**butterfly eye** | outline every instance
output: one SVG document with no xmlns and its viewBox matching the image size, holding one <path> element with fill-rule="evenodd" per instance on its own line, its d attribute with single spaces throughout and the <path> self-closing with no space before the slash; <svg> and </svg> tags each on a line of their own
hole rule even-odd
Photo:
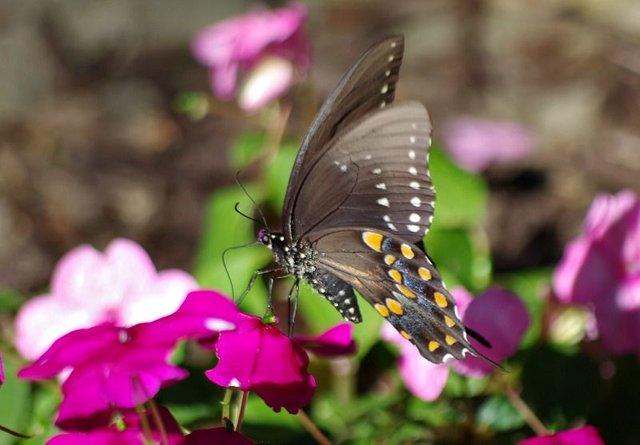
<svg viewBox="0 0 640 445">
<path fill-rule="evenodd" d="M 261 229 L 258 234 L 258 241 L 264 245 L 268 245 L 271 244 L 271 237 L 268 231 L 264 229 Z"/>
</svg>

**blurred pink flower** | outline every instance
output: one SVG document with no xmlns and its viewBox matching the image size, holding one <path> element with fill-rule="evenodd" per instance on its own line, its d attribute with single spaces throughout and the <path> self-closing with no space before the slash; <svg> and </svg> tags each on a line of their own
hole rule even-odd
<svg viewBox="0 0 640 445">
<path fill-rule="evenodd" d="M 293 415 L 310 402 L 316 387 L 315 379 L 307 370 L 309 359 L 303 348 L 304 344 L 312 344 L 314 353 L 334 356 L 352 353 L 355 348 L 351 337 L 352 329 L 339 327 L 334 328 L 315 338 L 305 337 L 301 340 L 291 339 L 281 332 L 275 324 L 265 324 L 262 319 L 251 315 L 242 314 L 235 331 L 224 332 L 220 334 L 215 346 L 219 361 L 216 367 L 206 372 L 207 377 L 221 387 L 237 387 L 244 391 L 253 391 L 278 413 L 283 407 Z"/>
<path fill-rule="evenodd" d="M 70 430 L 88 430 L 109 425 L 114 408 L 132 408 L 149 400 L 163 387 L 185 378 L 189 374 L 185 370 L 169 363 L 168 359 L 178 341 L 185 338 L 196 340 L 209 338 L 221 331 L 233 329 L 239 313 L 234 303 L 219 293 L 212 291 L 196 291 L 189 293 L 185 301 L 176 312 L 157 320 L 128 327 L 120 327 L 109 322 L 90 328 L 73 331 L 58 339 L 36 362 L 20 371 L 18 377 L 29 380 L 51 379 L 69 368 L 70 372 L 62 386 L 63 399 L 56 421 L 57 426 Z"/>
<path fill-rule="evenodd" d="M 554 434 L 526 439 L 518 442 L 518 445 L 605 445 L 605 443 L 599 435 L 597 429 L 591 426 L 584 426 L 577 428 L 559 432 Z"/>
<path fill-rule="evenodd" d="M 235 94 L 239 75 L 250 73 L 245 86 L 240 96 L 240 106 L 247 111 L 253 111 L 285 93 L 292 86 L 295 70 L 307 71 L 310 64 L 310 45 L 304 30 L 307 14 L 306 7 L 300 3 L 286 7 L 270 10 L 258 10 L 220 22 L 202 30 L 193 40 L 192 49 L 195 57 L 202 64 L 210 68 L 212 89 L 215 95 L 221 99 L 229 101 Z"/>
<path fill-rule="evenodd" d="M 582 234 L 576 239 L 568 244 L 561 260 L 554 273 L 553 280 L 554 289 L 558 299 L 564 303 L 585 305 L 593 309 L 596 318 L 598 334 L 604 348 L 614 355 L 634 353 L 640 356 L 640 199 L 631 191 L 624 191 L 614 195 L 599 195 L 593 202 L 586 218 Z"/>
<path fill-rule="evenodd" d="M 26 358 L 32 360 L 38 357 L 53 344 L 56 339 L 73 330 L 94 326 L 103 322 L 110 322 L 119 326 L 129 326 L 139 323 L 153 320 L 174 312 L 184 300 L 189 291 L 197 288 L 197 282 L 188 274 L 179 270 L 169 270 L 157 272 L 151 260 L 142 247 L 130 240 L 116 239 L 107 246 L 104 254 L 87 245 L 80 246 L 67 253 L 57 264 L 53 274 L 50 294 L 33 298 L 23 305 L 16 318 L 16 348 Z"/>
<path fill-rule="evenodd" d="M 443 143 L 445 148 L 459 165 L 468 170 L 475 172 L 483 170 L 495 163 L 513 161 L 526 158 L 532 153 L 534 145 L 533 136 L 526 128 L 516 122 L 497 121 L 466 117 L 461 117 L 448 122 L 442 130 Z"/>
<path fill-rule="evenodd" d="M 470 342 L 477 350 L 498 363 L 515 353 L 530 321 L 525 307 L 518 297 L 511 293 L 500 289 L 489 289 L 474 299 L 464 288 L 458 288 L 451 291 L 455 299 L 464 324 L 480 334 L 490 342 L 492 347 L 488 349 L 470 337 Z M 399 370 L 408 390 L 417 397 L 429 401 L 437 399 L 446 385 L 449 369 L 448 364 L 434 364 L 423 358 L 415 346 L 401 336 L 389 323 L 384 323 L 382 333 L 382 338 L 400 347 Z M 482 359 L 468 355 L 464 360 L 453 363 L 454 368 L 461 374 L 471 376 L 481 376 L 489 374 L 496 368 Z"/>
</svg>

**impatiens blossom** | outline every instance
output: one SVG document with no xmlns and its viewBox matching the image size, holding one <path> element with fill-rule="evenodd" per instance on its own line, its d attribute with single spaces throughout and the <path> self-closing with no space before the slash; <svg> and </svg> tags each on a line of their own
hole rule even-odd
<svg viewBox="0 0 640 445">
<path fill-rule="evenodd" d="M 156 418 L 150 411 L 140 414 L 131 409 L 123 417 L 121 426 L 114 425 L 85 432 L 64 433 L 51 438 L 46 445 L 83 445 L 87 444 L 98 445 L 185 445 L 185 439 L 180 427 L 177 422 L 166 408 L 158 406 L 157 411 L 162 424 L 158 425 Z M 144 422 L 140 417 L 144 416 Z"/>
<path fill-rule="evenodd" d="M 253 391 L 278 413 L 282 407 L 293 414 L 310 402 L 316 387 L 315 379 L 307 370 L 309 359 L 303 348 L 303 344 L 313 343 L 315 353 L 335 356 L 352 353 L 354 349 L 350 328 L 337 327 L 324 334 L 314 338 L 305 337 L 302 342 L 295 339 L 291 339 L 281 332 L 275 324 L 266 324 L 258 317 L 242 314 L 238 321 L 236 330 L 221 333 L 216 343 L 215 348 L 219 361 L 216 367 L 206 373 L 210 380 L 223 387 L 237 387 L 244 391 Z"/>
<path fill-rule="evenodd" d="M 458 164 L 469 171 L 481 171 L 495 163 L 519 160 L 527 157 L 532 153 L 534 145 L 533 137 L 529 131 L 521 125 L 513 122 L 497 121 L 466 117 L 456 119 L 449 122 L 444 126 L 443 133 L 444 147 Z"/>
<path fill-rule="evenodd" d="M 464 324 L 480 334 L 491 343 L 492 348 L 486 348 L 471 337 L 470 343 L 481 353 L 498 363 L 513 354 L 517 349 L 521 339 L 529 324 L 529 317 L 525 307 L 518 297 L 506 291 L 498 289 L 490 289 L 474 299 L 465 289 L 459 288 L 452 291 Z M 446 364 L 434 364 L 422 357 L 415 346 L 401 336 L 389 323 L 384 323 L 382 333 L 382 338 L 400 347 L 399 371 L 409 391 L 417 397 L 429 401 L 437 399 L 445 386 L 448 378 L 450 367 Z M 468 356 L 463 360 L 452 364 L 459 373 L 471 376 L 480 376 L 489 374 L 495 369 L 493 365 L 476 357 Z"/>
<path fill-rule="evenodd" d="M 131 326 L 135 324 L 154 320 L 174 312 L 184 300 L 187 293 L 197 287 L 195 280 L 185 272 L 177 270 L 157 271 L 148 255 L 141 246 L 130 240 L 116 239 L 106 247 L 104 254 L 86 245 L 71 250 L 58 263 L 53 274 L 50 293 L 32 299 L 23 305 L 16 318 L 16 348 L 26 359 L 34 360 L 50 347 L 56 339 L 73 330 L 90 327 L 106 322 L 119 326 Z"/>
<path fill-rule="evenodd" d="M 60 338 L 33 364 L 21 370 L 18 376 L 24 379 L 35 380 L 55 377 L 64 370 L 71 369 L 62 386 L 63 398 L 56 423 L 60 427 L 69 430 L 86 430 L 108 425 L 115 408 L 130 408 L 140 405 L 155 396 L 161 388 L 186 377 L 187 371 L 167 362 L 178 340 L 186 338 L 196 340 L 209 338 L 224 330 L 233 329 L 239 313 L 233 302 L 220 294 L 212 291 L 194 291 L 188 295 L 185 301 L 176 312 L 157 320 L 128 327 L 120 327 L 110 323 L 74 331 Z"/>
<path fill-rule="evenodd" d="M 270 10 L 259 10 L 226 20 L 206 28 L 195 37 L 192 47 L 196 59 L 202 64 L 210 68 L 211 82 L 214 94 L 221 99 L 228 100 L 235 96 L 239 76 L 248 75 L 241 93 L 239 103 L 242 108 L 248 111 L 253 111 L 286 93 L 294 82 L 296 71 L 307 71 L 310 63 L 310 47 L 304 28 L 307 15 L 306 8 L 301 4 L 295 4 L 288 7 Z"/>
<path fill-rule="evenodd" d="M 593 309 L 597 324 L 597 331 L 604 348 L 614 355 L 634 353 L 640 356 L 640 199 L 632 192 L 624 191 L 614 195 L 601 195 L 596 197 L 589 210 L 582 233 L 579 237 L 567 245 L 563 257 L 554 273 L 553 282 L 556 296 L 563 303 L 584 305 Z"/>
<path fill-rule="evenodd" d="M 518 445 L 604 445 L 605 443 L 599 435 L 597 430 L 591 426 L 582 427 L 560 432 L 554 434 L 526 439 L 519 442 Z"/>
</svg>

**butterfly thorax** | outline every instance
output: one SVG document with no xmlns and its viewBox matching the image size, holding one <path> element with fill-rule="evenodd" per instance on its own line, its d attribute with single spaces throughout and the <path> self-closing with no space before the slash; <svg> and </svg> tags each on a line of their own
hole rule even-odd
<svg viewBox="0 0 640 445">
<path fill-rule="evenodd" d="M 282 233 L 272 233 L 266 230 L 261 230 L 258 236 L 260 242 L 272 250 L 273 256 L 277 264 L 283 267 L 287 273 L 293 276 L 297 279 L 305 279 L 312 283 L 316 268 L 316 260 L 318 253 L 308 244 L 304 242 L 288 242 Z"/>
</svg>

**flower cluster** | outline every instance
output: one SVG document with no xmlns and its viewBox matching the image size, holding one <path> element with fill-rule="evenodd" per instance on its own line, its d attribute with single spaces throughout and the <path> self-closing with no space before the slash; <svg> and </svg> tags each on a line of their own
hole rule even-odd
<svg viewBox="0 0 640 445">
<path fill-rule="evenodd" d="M 200 63 L 210 68 L 212 90 L 217 97 L 223 100 L 229 100 L 237 94 L 238 77 L 246 74 L 238 99 L 239 106 L 246 111 L 254 111 L 285 94 L 296 80 L 296 75 L 308 70 L 310 63 L 310 45 L 304 30 L 307 13 L 306 8 L 301 4 L 295 4 L 290 6 L 272 10 L 260 10 L 217 23 L 201 31 L 193 41 L 193 54 Z"/>
<path fill-rule="evenodd" d="M 599 195 L 593 202 L 586 218 L 582 234 L 566 247 L 563 257 L 554 274 L 553 281 L 556 296 L 562 303 L 584 305 L 593 310 L 597 324 L 597 334 L 604 348 L 613 355 L 633 354 L 640 355 L 640 199 L 632 192 L 624 191 L 614 195 Z"/>
<path fill-rule="evenodd" d="M 146 253 L 132 241 L 118 240 L 110 245 L 104 254 L 85 247 L 78 248 L 63 258 L 54 275 L 53 294 L 26 305 L 19 317 L 22 328 L 19 340 L 27 354 L 32 353 L 32 332 L 28 329 L 40 315 L 40 304 L 50 308 L 73 307 L 69 301 L 79 301 L 81 294 L 86 298 L 72 313 L 85 313 L 84 321 L 93 320 L 92 326 L 73 329 L 56 339 L 33 364 L 22 369 L 18 374 L 21 379 L 38 380 L 59 377 L 62 381 L 62 401 L 54 424 L 66 432 L 55 437 L 49 443 L 56 445 L 83 443 L 112 443 L 139 444 L 150 438 L 158 443 L 182 444 L 221 443 L 228 439 L 234 443 L 251 442 L 234 432 L 221 427 L 195 431 L 185 437 L 169 412 L 161 406 L 163 424 L 159 425 L 148 410 L 142 416 L 137 410 L 152 400 L 160 390 L 187 377 L 186 370 L 170 362 L 170 356 L 180 340 L 193 340 L 214 348 L 218 359 L 217 366 L 205 373 L 209 379 L 220 386 L 254 392 L 277 411 L 283 407 L 293 414 L 309 403 L 315 391 L 315 380 L 307 369 L 309 362 L 305 347 L 318 355 L 337 356 L 354 353 L 351 325 L 341 324 L 317 337 L 289 338 L 274 324 L 239 311 L 232 301 L 218 292 L 207 290 L 185 291 L 194 281 L 184 272 L 156 273 Z M 139 301 L 142 294 L 156 305 L 152 310 L 149 302 Z M 64 319 L 65 313 L 49 313 L 54 318 Z M 181 304 L 172 311 L 172 305 L 180 300 Z M 136 317 L 145 321 L 128 323 Z M 138 313 L 139 308 L 149 308 L 145 313 Z M 101 297 L 91 300 L 92 292 Z M 148 319 L 168 311 L 167 315 Z M 96 274 L 88 273 L 91 266 Z"/>
</svg>

